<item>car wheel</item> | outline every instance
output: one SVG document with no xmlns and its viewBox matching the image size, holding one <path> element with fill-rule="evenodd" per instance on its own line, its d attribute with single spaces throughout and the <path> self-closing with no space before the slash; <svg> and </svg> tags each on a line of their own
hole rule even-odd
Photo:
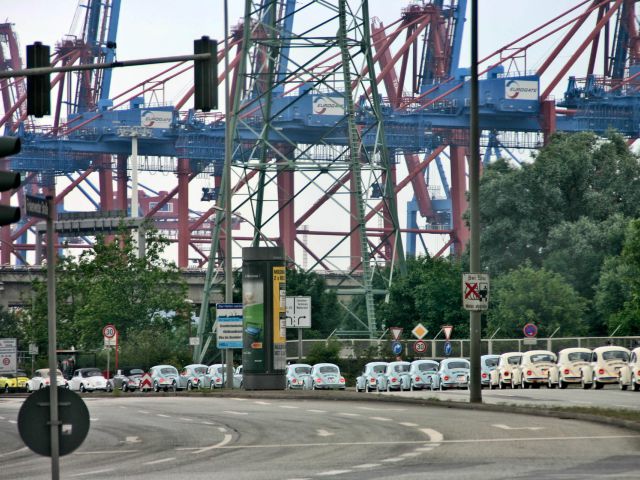
<svg viewBox="0 0 640 480">
<path fill-rule="evenodd" d="M 584 379 L 584 377 L 582 377 L 581 381 L 581 385 L 583 389 L 590 389 L 592 387 L 592 383 L 586 383 Z"/>
<path fill-rule="evenodd" d="M 391 391 L 390 384 L 391 383 L 387 383 L 386 388 L 386 392 L 390 392 Z"/>
<path fill-rule="evenodd" d="M 412 380 L 410 383 L 409 389 L 410 391 L 414 391 L 414 387 L 413 382 Z"/>
<path fill-rule="evenodd" d="M 317 386 L 316 386 L 315 382 L 313 383 L 312 384 L 312 390 L 318 390 Z"/>
<path fill-rule="evenodd" d="M 632 379 L 632 387 L 633 391 L 640 391 L 640 384 L 637 383 L 637 378 L 636 380 L 633 376 Z"/>
<path fill-rule="evenodd" d="M 107 392 L 111 392 L 113 391 L 113 387 L 112 387 L 111 383 L 108 383 L 106 389 Z"/>
<path fill-rule="evenodd" d="M 160 390 L 160 388 L 157 382 L 154 382 L 154 392 L 159 392 Z"/>
<path fill-rule="evenodd" d="M 523 389 L 528 389 L 533 385 L 529 384 L 524 378 L 521 381 L 521 385 Z"/>
<path fill-rule="evenodd" d="M 213 379 L 210 384 L 210 390 L 214 390 L 215 388 L 215 383 Z"/>
<path fill-rule="evenodd" d="M 4 393 L 8 394 L 9 392 L 9 388 L 8 384 L 5 384 L 4 389 Z"/>
<path fill-rule="evenodd" d="M 39 386 L 39 388 L 40 390 L 44 388 L 44 384 L 43 386 L 42 382 Z"/>
<path fill-rule="evenodd" d="M 286 386 L 286 390 L 290 390 L 291 389 L 291 385 L 289 381 L 287 381 Z M 356 385 L 356 390 L 359 391 L 357 387 Z"/>
<path fill-rule="evenodd" d="M 568 383 L 560 379 L 559 382 L 559 388 L 562 389 L 566 389 L 568 387 Z"/>
<path fill-rule="evenodd" d="M 556 386 L 556 384 L 555 384 L 549 379 L 547 383 L 547 388 L 552 389 L 554 389 Z"/>
<path fill-rule="evenodd" d="M 79 387 L 80 392 L 85 393 L 86 391 L 86 389 L 84 385 L 82 384 L 80 384 L 80 389 Z"/>
<path fill-rule="evenodd" d="M 506 383 L 501 380 L 499 380 L 499 389 L 504 390 L 502 389 L 506 389 Z"/>
<path fill-rule="evenodd" d="M 602 389 L 604 385 L 603 383 L 599 382 L 596 380 L 594 380 L 595 388 L 596 389 Z"/>
<path fill-rule="evenodd" d="M 620 379 L 619 384 L 620 390 L 625 391 L 627 390 L 627 385 L 625 385 Z"/>
<path fill-rule="evenodd" d="M 440 391 L 444 391 L 445 389 L 445 388 L 442 382 L 440 382 L 439 385 L 439 389 Z"/>
<path fill-rule="evenodd" d="M 186 387 L 188 391 L 192 391 L 193 390 L 193 386 L 191 381 L 188 381 L 187 383 L 187 387 Z"/>
<path fill-rule="evenodd" d="M 171 386 L 170 388 L 172 392 L 176 392 L 177 390 L 177 386 L 175 381 L 174 381 Z"/>
</svg>

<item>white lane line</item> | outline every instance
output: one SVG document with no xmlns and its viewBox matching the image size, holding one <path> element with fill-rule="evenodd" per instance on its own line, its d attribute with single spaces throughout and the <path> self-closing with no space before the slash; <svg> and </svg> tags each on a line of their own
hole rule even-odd
<svg viewBox="0 0 640 480">
<path fill-rule="evenodd" d="M 416 448 L 415 451 L 418 452 L 424 452 L 433 450 L 434 447 L 423 447 L 421 448 Z"/>
<path fill-rule="evenodd" d="M 392 457 L 394 458 L 389 458 L 381 460 L 381 462 L 388 463 L 392 463 L 399 462 L 403 460 L 403 458 L 397 457 Z"/>
<path fill-rule="evenodd" d="M 140 443 L 141 441 L 138 436 L 127 436 L 125 439 L 125 443 Z"/>
<path fill-rule="evenodd" d="M 227 409 L 227 411 L 223 411 L 223 413 L 226 413 L 236 415 L 248 415 L 248 412 L 229 411 L 228 411 Z"/>
<path fill-rule="evenodd" d="M 195 454 L 198 454 L 215 449 L 222 447 L 228 443 L 232 440 L 232 435 L 230 434 L 226 434 L 223 440 L 217 444 L 207 447 L 202 448 L 191 453 Z"/>
<path fill-rule="evenodd" d="M 337 414 L 339 415 L 353 417 L 358 417 L 362 415 L 355 413 L 342 412 Z"/>
<path fill-rule="evenodd" d="M 168 457 L 170 458 L 165 458 L 153 461 L 145 462 L 144 461 L 143 465 L 153 465 L 168 462 L 175 460 L 175 457 Z"/>
<path fill-rule="evenodd" d="M 393 421 L 389 418 L 383 417 L 369 417 L 370 420 L 374 420 L 386 422 Z"/>
<path fill-rule="evenodd" d="M 355 407 L 362 410 L 377 411 L 381 409 L 377 408 L 365 407 L 360 406 L 359 407 Z"/>
<path fill-rule="evenodd" d="M 419 456 L 420 454 L 420 452 L 417 452 L 413 451 L 415 452 L 410 452 L 402 454 L 401 457 L 412 457 Z"/>
<path fill-rule="evenodd" d="M 380 411 L 382 409 L 380 408 L 376 408 L 360 406 L 355 407 L 362 410 L 376 411 Z M 407 410 L 404 408 L 384 408 L 384 411 L 391 411 L 402 412 Z"/>
<path fill-rule="evenodd" d="M 333 436 L 335 434 L 333 433 L 323 429 L 318 429 L 317 431 L 317 435 L 323 437 Z"/>
<path fill-rule="evenodd" d="M 248 399 L 244 398 L 230 398 L 230 400 L 239 401 L 245 401 Z"/>
<path fill-rule="evenodd" d="M 5 420 L 5 417 L 1 416 L 0 415 L 0 420 Z"/>
<path fill-rule="evenodd" d="M 328 413 L 324 410 L 310 409 L 309 409 L 305 411 L 308 411 L 306 412 L 315 413 Z"/>
<path fill-rule="evenodd" d="M 271 402 L 259 401 L 255 401 L 254 404 L 261 405 L 271 405 Z"/>
<path fill-rule="evenodd" d="M 222 427 L 218 427 L 218 431 L 223 432 L 221 433 L 225 433 L 227 430 L 226 428 Z"/>
<path fill-rule="evenodd" d="M 194 420 L 190 418 L 184 417 L 180 417 L 179 420 L 180 420 L 188 422 L 193 422 Z"/>
<path fill-rule="evenodd" d="M 400 426 L 401 425 L 408 427 L 418 427 L 418 424 L 413 423 L 409 422 L 400 422 Z"/>
<path fill-rule="evenodd" d="M 492 424 L 492 427 L 499 428 L 505 430 L 530 430 L 532 431 L 541 430 L 545 427 L 511 427 L 507 425 L 503 424 Z"/>
<path fill-rule="evenodd" d="M 569 400 L 569 402 L 579 404 L 586 404 L 590 405 L 594 403 L 593 402 L 587 401 L 573 400 Z"/>
<path fill-rule="evenodd" d="M 11 455 L 17 453 L 19 453 L 29 449 L 26 447 L 25 447 L 12 451 L 0 454 L 0 457 L 3 457 Z"/>
<path fill-rule="evenodd" d="M 281 405 L 278 407 L 285 409 L 297 409 L 300 407 L 288 405 Z"/>
<path fill-rule="evenodd" d="M 94 471 L 84 472 L 72 475 L 69 477 L 76 477 L 94 475 L 106 473 L 115 471 L 112 467 L 111 469 L 96 470 Z"/>
<path fill-rule="evenodd" d="M 90 420 L 92 422 L 99 421 L 99 418 L 97 418 L 91 417 Z"/>
<path fill-rule="evenodd" d="M 17 424 L 17 421 L 13 420 L 9 420 L 8 422 L 12 424 Z"/>
<path fill-rule="evenodd" d="M 316 476 L 329 476 L 338 475 L 351 472 L 353 470 L 344 469 L 346 470 L 334 470 L 318 473 L 317 472 Z"/>
<path fill-rule="evenodd" d="M 158 417 L 168 418 L 172 418 L 168 415 L 164 414 L 157 414 Z"/>
<path fill-rule="evenodd" d="M 353 468 L 362 469 L 367 469 L 372 468 L 379 467 L 382 465 L 378 463 L 370 463 L 368 464 L 362 464 L 354 466 Z"/>
<path fill-rule="evenodd" d="M 108 455 L 113 454 L 132 453 L 136 453 L 140 451 L 138 450 L 106 450 L 102 451 L 88 451 L 74 452 L 73 455 Z"/>
<path fill-rule="evenodd" d="M 209 422 L 205 421 L 201 423 L 204 425 L 214 426 L 216 424 Z"/>
<path fill-rule="evenodd" d="M 428 436 L 431 442 L 442 442 L 444 437 L 441 433 L 435 430 L 428 428 L 424 428 L 419 430 Z"/>
<path fill-rule="evenodd" d="M 147 414 L 151 413 L 150 412 L 145 410 L 138 410 L 138 413 Z"/>
</svg>

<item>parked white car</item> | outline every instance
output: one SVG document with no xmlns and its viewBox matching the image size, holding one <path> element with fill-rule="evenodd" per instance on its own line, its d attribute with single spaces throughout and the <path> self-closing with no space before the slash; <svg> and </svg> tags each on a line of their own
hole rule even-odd
<svg viewBox="0 0 640 480">
<path fill-rule="evenodd" d="M 410 390 L 411 379 L 410 374 L 410 370 L 411 366 L 410 362 L 404 361 L 395 361 L 387 364 L 384 374 L 379 376 L 377 386 L 378 391 L 386 390 L 388 392 L 392 390 L 404 391 L 405 390 Z"/>
<path fill-rule="evenodd" d="M 82 392 L 92 392 L 97 390 L 108 391 L 112 391 L 112 384 L 106 380 L 101 371 L 97 368 L 80 368 L 75 371 L 69 382 L 69 388 L 72 390 Z"/>
<path fill-rule="evenodd" d="M 591 349 L 575 347 L 576 348 L 568 348 L 561 350 L 558 354 L 558 360 L 556 366 L 549 370 L 548 388 L 553 388 L 558 386 L 562 389 L 567 388 L 569 384 L 579 384 L 582 378 L 584 369 L 590 369 L 590 362 L 592 354 Z"/>
<path fill-rule="evenodd" d="M 629 386 L 635 391 L 640 391 L 640 347 L 639 347 L 632 350 L 630 360 L 628 364 L 620 369 L 619 383 L 621 390 L 626 390 Z"/>
<path fill-rule="evenodd" d="M 424 389 L 431 388 L 431 382 L 439 367 L 439 363 L 434 360 L 414 360 L 411 364 L 409 375 L 410 375 L 410 390 Z"/>
<path fill-rule="evenodd" d="M 556 355 L 553 352 L 545 350 L 534 350 L 523 353 L 520 363 L 517 368 L 513 369 L 512 387 L 517 388 L 521 386 L 524 390 L 531 387 L 536 388 L 543 384 L 547 386 L 549 379 L 549 373 L 551 369 L 555 368 L 557 359 Z"/>
<path fill-rule="evenodd" d="M 35 371 L 31 379 L 28 380 L 26 388 L 27 388 L 27 392 L 32 392 L 49 386 L 50 377 L 49 376 L 49 368 L 39 369 Z M 62 372 L 59 370 L 57 370 L 56 380 L 57 386 L 61 386 L 67 388 L 69 388 L 67 380 L 63 376 Z"/>
<path fill-rule="evenodd" d="M 500 357 L 497 368 L 496 368 L 490 372 L 490 380 L 489 385 L 490 389 L 498 387 L 502 389 L 512 384 L 512 370 L 517 369 L 522 357 L 522 352 L 508 352 L 500 355 Z"/>
<path fill-rule="evenodd" d="M 591 358 L 591 369 L 583 369 L 583 375 L 581 381 L 583 388 L 587 389 L 594 385 L 596 389 L 600 389 L 606 384 L 619 383 L 620 370 L 628 364 L 630 357 L 630 352 L 627 348 L 616 346 L 603 346 L 593 350 Z"/>
<path fill-rule="evenodd" d="M 213 364 L 208 367 L 207 374 L 210 378 L 209 389 L 223 388 L 225 386 L 226 376 L 226 364 Z M 233 380 L 233 388 L 243 388 L 243 380 L 242 365 L 234 369 Z"/>
</svg>

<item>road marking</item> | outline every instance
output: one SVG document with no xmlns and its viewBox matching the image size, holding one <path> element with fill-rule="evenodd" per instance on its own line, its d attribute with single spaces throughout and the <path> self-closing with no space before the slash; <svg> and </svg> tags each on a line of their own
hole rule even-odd
<svg viewBox="0 0 640 480">
<path fill-rule="evenodd" d="M 594 403 L 589 401 L 572 400 L 568 400 L 572 403 L 583 404 L 588 404 L 590 405 Z"/>
<path fill-rule="evenodd" d="M 340 412 L 342 413 L 338 413 L 338 415 L 353 417 L 358 417 L 362 415 L 355 413 Z"/>
<path fill-rule="evenodd" d="M 353 470 L 344 469 L 346 470 L 334 470 L 318 473 L 317 472 L 316 476 L 329 476 L 338 475 L 351 472 Z"/>
<path fill-rule="evenodd" d="M 223 411 L 223 413 L 226 413 L 236 415 L 248 415 L 248 412 L 229 411 L 228 411 Z"/>
<path fill-rule="evenodd" d="M 545 427 L 511 427 L 507 425 L 501 424 L 493 424 L 492 426 L 496 428 L 499 428 L 505 430 L 530 430 L 532 431 L 541 430 Z"/>
<path fill-rule="evenodd" d="M 434 447 L 432 445 L 431 447 L 427 447 L 417 448 L 414 450 L 417 452 L 424 452 L 433 450 Z"/>
<path fill-rule="evenodd" d="M 300 407 L 288 405 L 281 405 L 278 407 L 286 409 L 297 409 Z"/>
<path fill-rule="evenodd" d="M 181 417 L 178 419 L 184 421 L 189 422 L 193 422 L 194 420 L 190 418 L 182 417 Z"/>
<path fill-rule="evenodd" d="M 158 417 L 168 418 L 172 418 L 168 415 L 164 414 L 157 414 Z"/>
<path fill-rule="evenodd" d="M 205 421 L 201 423 L 204 425 L 214 426 L 216 424 L 209 422 Z"/>
<path fill-rule="evenodd" d="M 202 448 L 191 453 L 196 454 L 197 454 L 201 453 L 222 447 L 228 443 L 232 440 L 232 435 L 230 434 L 226 434 L 223 440 L 217 444 L 207 447 Z"/>
<path fill-rule="evenodd" d="M 317 430 L 317 435 L 321 436 L 322 437 L 333 436 L 334 434 L 326 430 L 320 429 Z"/>
<path fill-rule="evenodd" d="M 363 464 L 355 466 L 352 468 L 363 469 L 367 469 L 372 468 L 379 467 L 382 465 L 378 463 L 370 463 L 368 464 Z"/>
<path fill-rule="evenodd" d="M 366 410 L 375 411 L 379 411 L 382 409 L 380 408 L 376 408 L 359 406 L 355 408 Z M 391 411 L 402 412 L 407 410 L 404 408 L 384 408 L 384 411 Z"/>
<path fill-rule="evenodd" d="M 150 412 L 145 410 L 138 410 L 138 413 L 147 414 L 151 413 Z"/>
<path fill-rule="evenodd" d="M 12 424 L 17 424 L 17 421 L 13 420 L 9 420 L 8 422 Z"/>
<path fill-rule="evenodd" d="M 408 422 L 400 422 L 400 425 L 408 427 L 417 427 L 418 425 L 414 423 Z"/>
<path fill-rule="evenodd" d="M 409 452 L 401 455 L 401 457 L 410 457 L 419 456 L 420 454 L 420 452 Z"/>
<path fill-rule="evenodd" d="M 145 462 L 144 461 L 143 465 L 153 465 L 168 462 L 175 460 L 175 457 L 168 457 L 170 458 L 165 458 L 153 461 Z"/>
<path fill-rule="evenodd" d="M 440 442 L 442 442 L 444 437 L 441 433 L 435 430 L 428 428 L 424 428 L 419 430 L 429 437 L 430 441 L 435 443 Z"/>
<path fill-rule="evenodd" d="M 18 453 L 29 449 L 26 447 L 25 447 L 12 451 L 0 454 L 0 457 L 8 456 L 13 454 Z"/>
<path fill-rule="evenodd" d="M 224 433 L 228 430 L 226 428 L 222 427 L 218 427 L 218 430 L 223 433 Z"/>
<path fill-rule="evenodd" d="M 1 416 L 0 415 L 0 420 L 5 420 L 5 417 Z"/>
<path fill-rule="evenodd" d="M 90 420 L 90 421 L 95 422 L 95 421 L 99 421 L 99 418 L 95 418 L 91 417 Z"/>
<path fill-rule="evenodd" d="M 125 443 L 139 443 L 142 441 L 136 436 L 127 436 L 125 439 Z"/>
<path fill-rule="evenodd" d="M 244 398 L 240 398 L 234 397 L 236 398 L 230 398 L 230 400 L 239 401 L 245 401 L 248 399 Z"/>
<path fill-rule="evenodd" d="M 254 404 L 263 405 L 271 405 L 271 402 L 259 401 L 255 401 Z"/>
<path fill-rule="evenodd" d="M 306 412 L 317 413 L 328 413 L 324 410 L 309 409 L 305 411 L 308 411 Z"/>
<path fill-rule="evenodd" d="M 72 454 L 77 455 L 104 455 L 128 453 L 136 453 L 140 451 L 138 450 L 109 450 L 105 451 L 87 451 L 75 452 Z"/>
<path fill-rule="evenodd" d="M 101 474 L 111 472 L 115 470 L 112 468 L 110 469 L 106 469 L 93 471 L 80 473 L 72 475 L 70 476 L 73 477 L 77 477 L 84 476 Z"/>
<path fill-rule="evenodd" d="M 397 457 L 392 457 L 394 458 L 389 458 L 381 460 L 381 462 L 388 463 L 392 463 L 399 462 L 403 460 L 403 458 Z"/>
<path fill-rule="evenodd" d="M 369 419 L 374 420 L 381 421 L 385 422 L 392 421 L 391 419 L 384 417 L 369 417 Z"/>
</svg>

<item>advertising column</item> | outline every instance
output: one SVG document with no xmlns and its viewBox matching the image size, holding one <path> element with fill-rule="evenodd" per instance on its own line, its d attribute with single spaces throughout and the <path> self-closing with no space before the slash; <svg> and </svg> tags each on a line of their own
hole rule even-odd
<svg viewBox="0 0 640 480">
<path fill-rule="evenodd" d="M 286 366 L 286 338 L 285 321 L 286 305 L 285 300 L 286 290 L 285 257 L 283 247 L 248 247 L 243 249 L 242 288 L 243 310 L 243 387 L 248 390 L 275 389 L 284 389 L 286 384 L 284 373 Z"/>
</svg>

